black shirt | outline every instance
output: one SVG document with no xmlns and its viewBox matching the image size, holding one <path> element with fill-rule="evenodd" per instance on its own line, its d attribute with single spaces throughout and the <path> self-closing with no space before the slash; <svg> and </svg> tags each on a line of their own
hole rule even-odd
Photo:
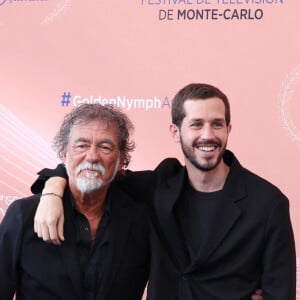
<svg viewBox="0 0 300 300">
<path fill-rule="evenodd" d="M 91 236 L 89 223 L 86 217 L 77 210 L 74 200 L 72 199 L 73 214 L 74 218 L 76 242 L 78 257 L 83 285 L 86 292 L 86 300 L 92 300 L 96 299 L 99 289 L 100 291 L 104 276 L 107 271 L 107 259 L 109 251 L 110 239 L 110 222 L 111 218 L 109 194 L 107 195 L 105 211 L 99 224 L 97 230 L 95 239 L 93 242 L 95 246 L 91 247 Z"/>
<path fill-rule="evenodd" d="M 197 191 L 186 181 L 185 187 L 179 201 L 177 208 L 177 213 L 179 221 L 189 254 L 192 262 L 198 255 L 202 245 L 207 242 L 208 238 L 213 232 L 210 231 L 215 220 L 216 212 L 219 204 L 222 191 L 210 192 L 201 192 Z"/>
</svg>

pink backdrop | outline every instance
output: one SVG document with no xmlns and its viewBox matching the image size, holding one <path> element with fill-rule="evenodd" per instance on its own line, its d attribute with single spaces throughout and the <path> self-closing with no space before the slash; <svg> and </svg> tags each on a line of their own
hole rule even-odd
<svg viewBox="0 0 300 300">
<path fill-rule="evenodd" d="M 171 99 L 178 89 L 191 82 L 206 82 L 216 85 L 226 93 L 231 101 L 233 130 L 230 139 L 229 148 L 235 152 L 243 165 L 276 184 L 290 199 L 292 220 L 298 250 L 300 246 L 300 223 L 297 218 L 300 214 L 299 190 L 300 142 L 300 45 L 299 35 L 300 21 L 299 15 L 300 2 L 296 0 L 131 0 L 124 1 L 24 0 L 0 0 L 0 172 L 0 222 L 11 201 L 30 194 L 29 186 L 36 177 L 36 172 L 43 167 L 54 167 L 58 161 L 51 149 L 51 142 L 65 113 L 83 101 L 114 101 L 127 112 L 136 126 L 135 139 L 137 146 L 131 166 L 134 170 L 154 168 L 163 157 L 170 156 L 182 157 L 178 145 L 173 143 L 168 132 Z"/>
</svg>

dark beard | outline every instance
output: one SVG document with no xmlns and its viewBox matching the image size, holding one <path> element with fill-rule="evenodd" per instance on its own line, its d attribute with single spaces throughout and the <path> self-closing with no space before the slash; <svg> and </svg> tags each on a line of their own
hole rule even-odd
<svg viewBox="0 0 300 300">
<path fill-rule="evenodd" d="M 197 169 L 201 171 L 206 172 L 210 171 L 216 168 L 222 160 L 226 147 L 223 150 L 219 155 L 216 163 L 209 165 L 211 164 L 209 164 L 205 166 L 199 164 L 184 145 L 182 141 L 182 139 L 180 143 L 181 145 L 182 151 L 187 160 L 190 161 L 193 166 Z"/>
</svg>

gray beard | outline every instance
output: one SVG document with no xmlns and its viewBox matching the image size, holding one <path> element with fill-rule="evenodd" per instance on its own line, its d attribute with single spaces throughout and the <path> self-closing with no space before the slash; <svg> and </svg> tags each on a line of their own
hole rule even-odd
<svg viewBox="0 0 300 300">
<path fill-rule="evenodd" d="M 86 178 L 77 178 L 74 183 L 75 183 L 76 188 L 82 193 L 87 194 L 94 192 L 102 188 L 103 184 L 103 180 L 102 180 L 98 178 L 97 180 Z"/>
<path fill-rule="evenodd" d="M 112 182 L 115 177 L 118 170 L 120 158 L 117 159 L 114 172 L 111 179 L 107 182 L 104 182 L 101 178 L 97 177 L 92 177 L 78 178 L 74 177 L 70 177 L 68 158 L 68 154 L 67 156 L 66 162 L 65 164 L 66 170 L 70 180 L 74 183 L 77 189 L 82 193 L 87 194 L 92 193 L 96 191 L 101 189 L 104 186 Z M 104 168 L 103 174 L 105 173 L 105 169 Z"/>
</svg>

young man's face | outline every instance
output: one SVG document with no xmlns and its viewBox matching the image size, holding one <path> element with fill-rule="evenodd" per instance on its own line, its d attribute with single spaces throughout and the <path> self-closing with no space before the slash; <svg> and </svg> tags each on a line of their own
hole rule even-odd
<svg viewBox="0 0 300 300">
<path fill-rule="evenodd" d="M 227 126 L 225 119 L 225 107 L 221 99 L 214 97 L 213 98 L 193 100 L 187 100 L 184 104 L 185 118 L 184 118 L 180 129 L 173 125 L 172 124 L 171 130 L 175 139 L 180 142 L 185 158 L 186 166 L 191 165 L 201 171 L 209 171 L 216 168 L 222 160 L 223 154 L 226 148 L 228 137 L 231 127 L 231 125 Z"/>
<path fill-rule="evenodd" d="M 82 193 L 90 193 L 99 190 L 104 186 L 110 183 L 113 179 L 117 171 L 121 169 L 120 161 L 119 140 L 118 131 L 115 124 L 109 126 L 104 122 L 96 120 L 82 125 L 74 125 L 71 130 L 67 150 L 64 161 L 66 166 L 69 177 L 70 186 L 73 186 Z"/>
</svg>

